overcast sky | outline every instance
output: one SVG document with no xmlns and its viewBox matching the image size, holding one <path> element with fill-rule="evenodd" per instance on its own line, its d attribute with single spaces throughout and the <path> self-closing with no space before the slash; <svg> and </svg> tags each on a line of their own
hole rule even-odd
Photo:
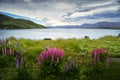
<svg viewBox="0 0 120 80">
<path fill-rule="evenodd" d="M 52 26 L 69 25 L 80 25 L 84 23 L 94 23 L 104 21 L 109 21 L 111 22 L 120 21 L 120 0 L 0 0 L 0 11 L 5 12 L 7 12 L 23 16 L 25 16 L 42 21 L 48 26 Z"/>
</svg>

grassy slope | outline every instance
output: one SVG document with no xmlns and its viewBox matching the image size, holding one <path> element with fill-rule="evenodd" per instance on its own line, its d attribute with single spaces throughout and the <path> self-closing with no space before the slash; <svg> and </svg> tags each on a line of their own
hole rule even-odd
<svg viewBox="0 0 120 80">
<path fill-rule="evenodd" d="M 22 19 L 15 19 L 11 17 L 0 14 L 0 29 L 5 29 L 3 28 L 12 29 L 24 29 L 31 28 L 29 29 L 34 28 L 46 28 L 42 25 L 39 25 L 31 21 Z"/>
<path fill-rule="evenodd" d="M 21 44 L 21 48 L 22 50 L 26 49 L 28 50 L 24 52 L 27 53 L 29 53 L 30 50 L 30 53 L 35 53 L 33 54 L 38 53 L 39 55 L 40 50 L 43 50 L 44 48 L 51 47 L 56 47 L 64 49 L 64 50 L 66 53 L 67 54 L 77 54 L 86 55 L 90 53 L 93 49 L 98 48 L 105 48 L 110 50 L 110 55 L 113 57 L 120 57 L 120 38 L 115 37 L 111 36 L 107 36 L 109 37 L 105 37 L 98 39 L 91 40 L 89 39 L 73 39 L 65 40 L 61 39 L 49 41 L 41 40 L 36 41 L 32 40 L 21 39 L 17 41 Z"/>
</svg>

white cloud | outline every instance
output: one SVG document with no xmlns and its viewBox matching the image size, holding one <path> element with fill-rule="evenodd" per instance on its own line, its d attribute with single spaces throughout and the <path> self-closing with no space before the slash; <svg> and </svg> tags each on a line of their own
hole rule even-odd
<svg viewBox="0 0 120 80">
<path fill-rule="evenodd" d="M 0 6 L 0 11 L 10 12 L 11 13 L 23 16 L 25 16 L 39 20 L 43 20 L 47 26 L 68 25 L 79 25 L 86 22 L 87 23 L 92 23 L 98 21 L 103 21 L 105 20 L 112 21 L 116 19 L 107 19 L 100 18 L 96 20 L 97 19 L 84 19 L 76 21 L 68 22 L 67 22 L 63 20 L 70 19 L 75 19 L 80 17 L 84 17 L 96 14 L 98 14 L 110 12 L 116 12 L 120 6 L 114 2 L 116 2 L 116 0 L 90 0 L 92 1 L 86 0 L 82 1 L 78 0 L 58 0 L 60 1 L 52 0 L 53 1 L 47 0 L 20 0 L 24 2 L 20 3 L 14 3 L 16 4 L 10 3 L 1 3 Z M 61 18 L 61 15 L 65 15 L 63 16 Z M 78 11 L 76 10 L 77 8 L 78 10 Z M 69 15 L 67 14 L 70 13 Z M 46 17 L 46 21 L 45 19 Z"/>
<path fill-rule="evenodd" d="M 74 18 L 79 17 L 83 17 L 96 14 L 100 13 L 113 12 L 118 10 L 119 6 L 118 5 L 116 6 L 112 6 L 103 8 L 99 8 L 95 9 L 85 12 L 75 12 L 71 15 L 66 18 Z"/>
<path fill-rule="evenodd" d="M 24 2 L 31 2 L 33 0 L 24 0 Z"/>
<path fill-rule="evenodd" d="M 56 3 L 53 7 L 58 10 L 68 10 L 66 11 L 71 10 L 77 6 L 75 4 L 71 4 L 60 2 L 61 3 Z"/>
</svg>

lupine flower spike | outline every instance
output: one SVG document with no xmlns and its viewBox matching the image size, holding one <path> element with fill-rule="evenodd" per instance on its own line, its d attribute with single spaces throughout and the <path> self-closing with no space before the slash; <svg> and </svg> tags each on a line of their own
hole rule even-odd
<svg viewBox="0 0 120 80">
<path fill-rule="evenodd" d="M 43 51 L 40 55 L 38 59 L 38 63 L 41 63 L 46 59 L 50 58 L 52 63 L 53 62 L 59 63 L 60 58 L 63 58 L 64 56 L 64 51 L 62 49 L 56 48 L 48 48 L 48 49 Z"/>
<path fill-rule="evenodd" d="M 97 48 L 99 49 L 96 49 L 92 51 L 94 64 L 96 65 L 97 62 L 100 62 L 101 56 L 101 55 L 106 54 L 105 59 L 106 57 L 106 65 L 108 65 L 110 60 L 109 54 L 108 56 L 109 51 L 105 49 Z"/>
</svg>

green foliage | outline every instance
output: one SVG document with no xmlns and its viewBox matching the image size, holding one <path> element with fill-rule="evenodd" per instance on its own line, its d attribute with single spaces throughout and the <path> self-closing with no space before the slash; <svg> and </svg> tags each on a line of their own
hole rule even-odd
<svg viewBox="0 0 120 80">
<path fill-rule="evenodd" d="M 110 54 L 109 52 L 110 57 L 120 57 L 120 38 L 119 38 L 112 36 L 105 36 L 107 37 L 102 37 L 102 38 L 90 40 L 91 39 L 70 39 L 66 40 L 62 39 L 46 41 L 47 40 L 38 40 L 20 39 L 18 40 L 12 37 L 13 38 L 10 38 L 11 45 L 0 45 L 0 49 L 1 49 L 2 46 L 12 47 L 13 42 L 14 43 L 14 47 L 15 53 L 19 50 L 20 50 L 21 54 L 24 58 L 26 62 L 26 68 L 22 68 L 18 69 L 15 68 L 15 56 L 4 55 L 0 55 L 0 78 L 4 80 L 120 80 L 119 74 L 120 72 L 120 62 L 116 62 L 112 61 L 110 62 L 109 66 L 103 65 L 104 61 L 102 61 L 96 65 L 93 65 L 92 56 L 92 50 L 97 48 L 101 48 L 110 50 Z M 39 55 L 42 51 L 48 48 L 54 48 L 54 47 L 63 49 L 65 53 L 65 56 L 61 63 L 57 64 L 58 63 L 52 63 L 48 60 L 46 61 L 38 67 L 37 62 Z M 71 64 L 69 62 L 72 58 L 75 62 L 77 66 L 75 66 L 70 69 L 66 72 L 64 70 L 64 66 L 67 62 L 67 65 Z M 104 60 L 104 56 L 106 55 L 102 55 L 102 60 Z M 20 47 L 17 46 L 17 44 L 20 44 Z M 2 54 L 2 51 L 0 50 L 0 54 Z M 79 75 L 79 79 L 78 77 Z"/>
<path fill-rule="evenodd" d="M 42 25 L 40 25 L 28 20 L 20 19 L 15 19 L 11 17 L 4 15 L 0 14 L 0 29 L 26 29 L 39 28 L 46 28 Z"/>
<path fill-rule="evenodd" d="M 33 80 L 32 75 L 29 73 L 27 68 L 20 67 L 20 69 L 19 67 L 16 71 L 18 72 L 16 72 L 17 74 L 16 75 L 18 76 L 13 77 L 12 80 Z"/>
</svg>

